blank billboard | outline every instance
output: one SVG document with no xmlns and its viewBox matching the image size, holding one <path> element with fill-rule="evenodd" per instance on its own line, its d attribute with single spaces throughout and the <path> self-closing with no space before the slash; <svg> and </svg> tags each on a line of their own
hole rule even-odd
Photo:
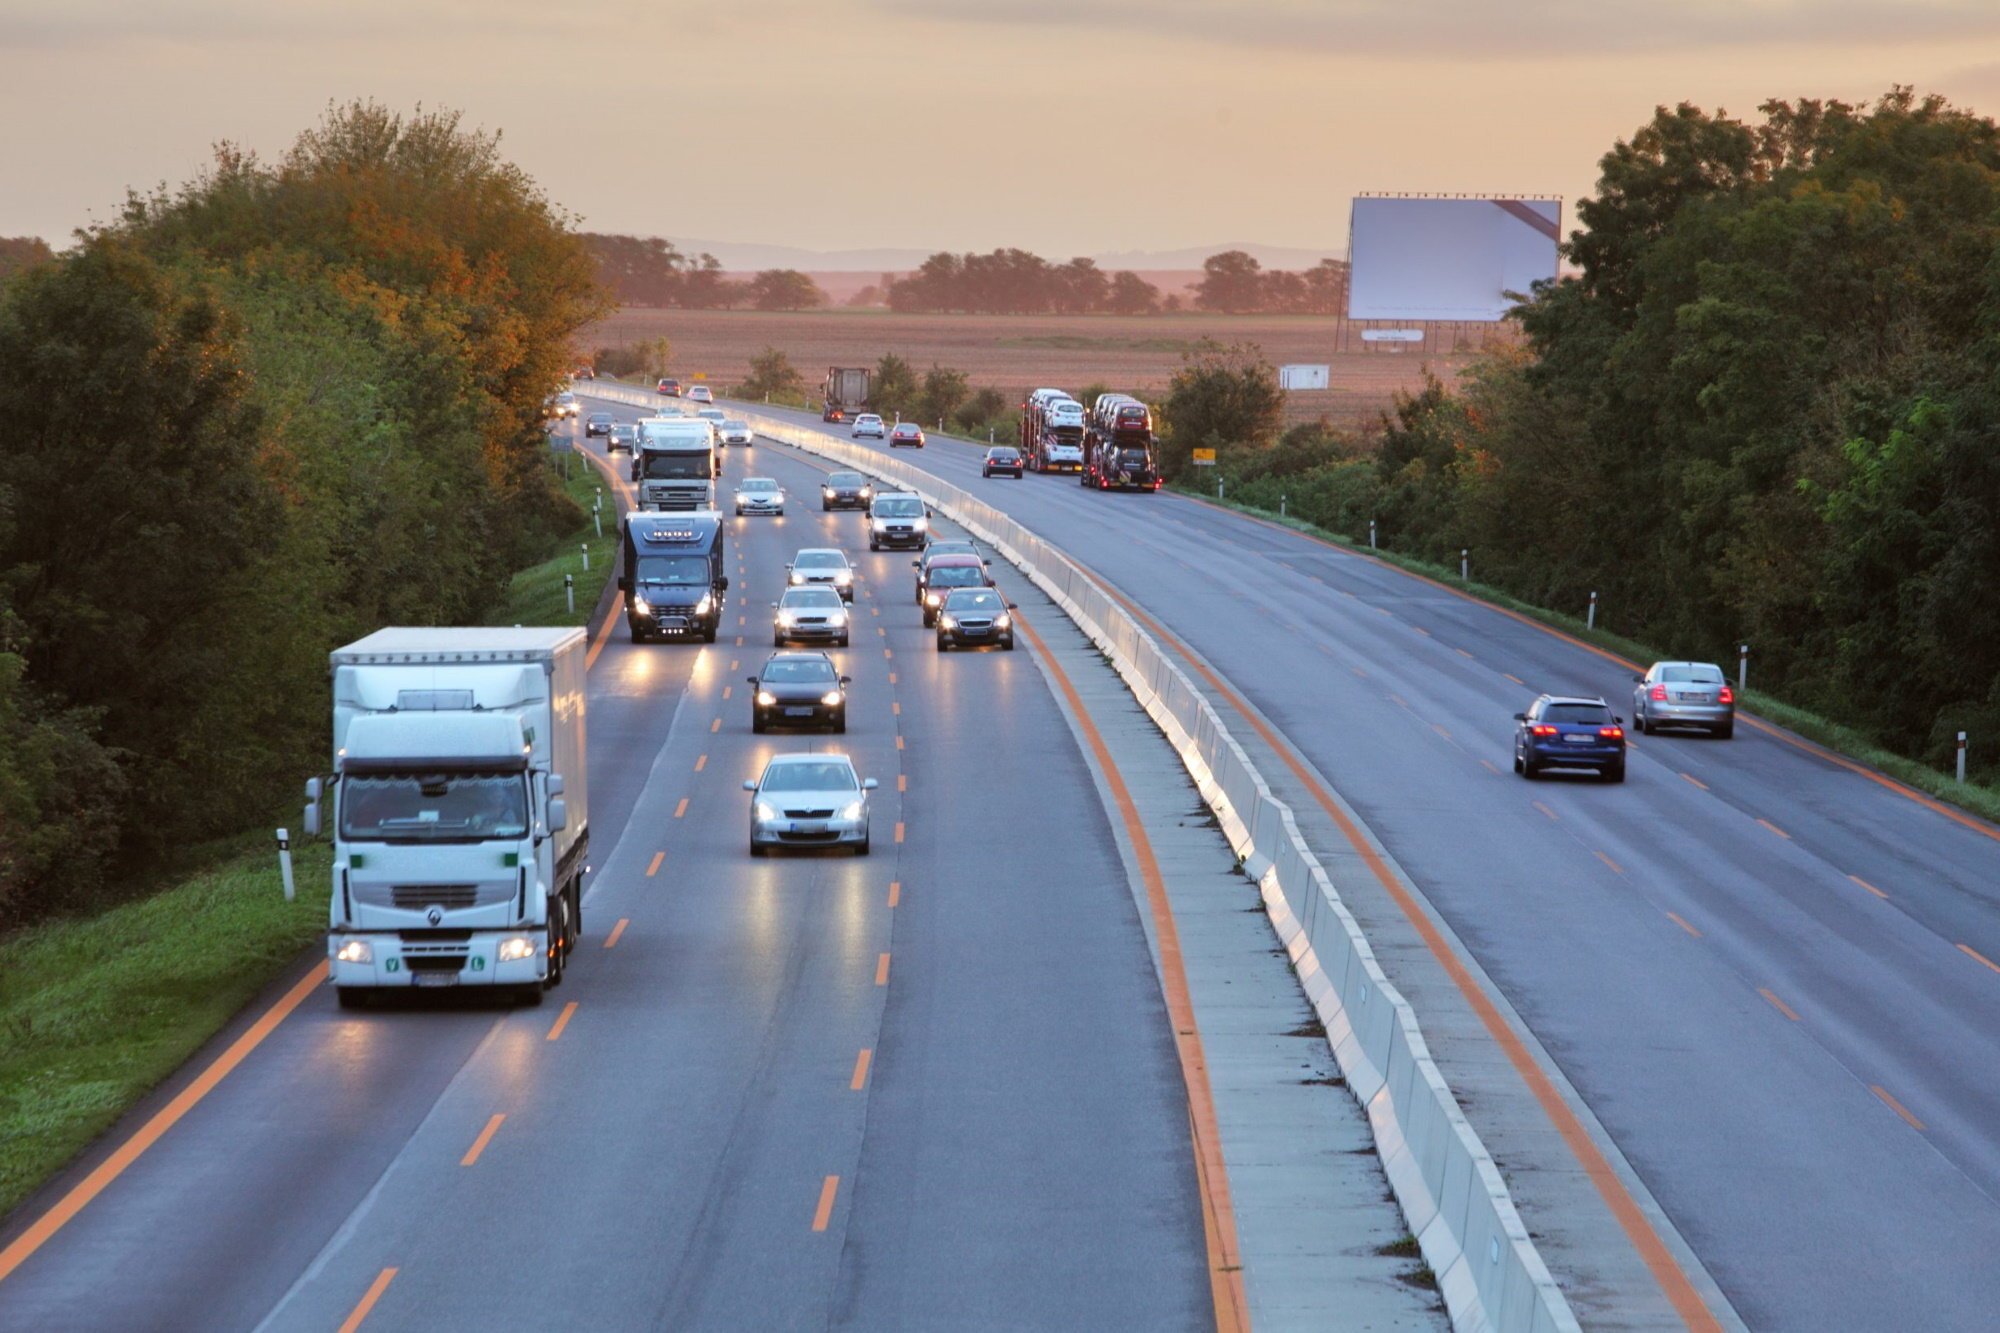
<svg viewBox="0 0 2000 1333">
<path fill-rule="evenodd" d="M 1561 211 L 1560 200 L 1366 197 L 1352 200 L 1348 318 L 1358 320 L 1498 321 L 1515 302 L 1505 292 L 1528 293 L 1534 282 L 1555 278 Z"/>
</svg>

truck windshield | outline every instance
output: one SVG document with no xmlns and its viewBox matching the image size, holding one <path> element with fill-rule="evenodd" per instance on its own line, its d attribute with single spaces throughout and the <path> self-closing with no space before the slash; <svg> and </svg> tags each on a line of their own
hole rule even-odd
<svg viewBox="0 0 2000 1333">
<path fill-rule="evenodd" d="M 708 479 L 711 474 L 711 463 L 707 451 L 688 453 L 663 453 L 650 451 L 643 455 L 642 476 L 647 479 Z"/>
<path fill-rule="evenodd" d="M 528 830 L 525 780 L 520 774 L 351 774 L 343 780 L 340 801 L 342 837 L 362 841 L 463 841 L 525 837 Z"/>
<path fill-rule="evenodd" d="M 708 560 L 701 556 L 641 556 L 638 561 L 637 580 L 644 583 L 681 584 L 705 584 L 709 582 Z"/>
</svg>

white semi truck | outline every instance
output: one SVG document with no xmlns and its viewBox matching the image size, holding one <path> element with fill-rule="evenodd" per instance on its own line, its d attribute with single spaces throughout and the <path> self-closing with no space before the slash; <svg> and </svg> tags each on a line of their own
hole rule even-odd
<svg viewBox="0 0 2000 1333">
<path fill-rule="evenodd" d="M 643 511 L 672 510 L 681 511 L 714 509 L 714 478 L 720 475 L 720 459 L 715 428 L 710 421 L 694 417 L 662 416 L 642 419 L 638 424 L 638 437 L 632 464 L 632 477 L 636 484 L 636 507 Z"/>
<path fill-rule="evenodd" d="M 559 984 L 581 927 L 581 900 L 589 833 L 585 739 L 586 634 L 579 628 L 385 628 L 332 653 L 333 771 L 330 791 L 316 778 L 307 783 L 306 829 L 318 833 L 322 800 L 330 800 L 334 855 L 328 950 L 332 981 L 344 1006 L 359 1006 L 377 989 L 442 986 L 505 987 L 527 1003 L 539 1003 L 544 989 Z"/>
</svg>

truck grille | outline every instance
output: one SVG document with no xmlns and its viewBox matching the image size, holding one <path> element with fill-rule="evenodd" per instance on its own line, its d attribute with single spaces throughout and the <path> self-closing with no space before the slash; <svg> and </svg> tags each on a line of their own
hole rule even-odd
<svg viewBox="0 0 2000 1333">
<path fill-rule="evenodd" d="M 449 953 L 425 954 L 412 954 L 406 948 L 402 959 L 412 972 L 457 972 L 463 970 L 468 958 L 468 951 L 460 950 Z"/>
<path fill-rule="evenodd" d="M 453 910 L 474 907 L 478 899 L 478 886 L 471 884 L 449 885 L 394 885 L 390 892 L 390 906 L 405 910 L 419 910 L 433 905 Z"/>
</svg>

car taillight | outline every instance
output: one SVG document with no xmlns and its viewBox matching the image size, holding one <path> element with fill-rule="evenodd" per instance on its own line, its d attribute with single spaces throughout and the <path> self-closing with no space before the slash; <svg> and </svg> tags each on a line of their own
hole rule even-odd
<svg viewBox="0 0 2000 1333">
<path fill-rule="evenodd" d="M 1530 728 L 1531 734 L 1540 737 L 1546 737 L 1558 735 L 1558 728 L 1552 725 L 1538 724 Z"/>
<path fill-rule="evenodd" d="M 1648 694 L 1649 699 L 1656 701 L 1666 701 L 1667 693 L 1664 684 L 1654 684 Z"/>
<path fill-rule="evenodd" d="M 1723 704 L 1734 704 L 1734 694 L 1732 688 L 1725 683 L 1720 687 L 1719 702 Z"/>
<path fill-rule="evenodd" d="M 1602 738 L 1609 740 L 1621 740 L 1625 737 L 1621 726 L 1608 726 L 1599 728 L 1598 734 Z"/>
</svg>

